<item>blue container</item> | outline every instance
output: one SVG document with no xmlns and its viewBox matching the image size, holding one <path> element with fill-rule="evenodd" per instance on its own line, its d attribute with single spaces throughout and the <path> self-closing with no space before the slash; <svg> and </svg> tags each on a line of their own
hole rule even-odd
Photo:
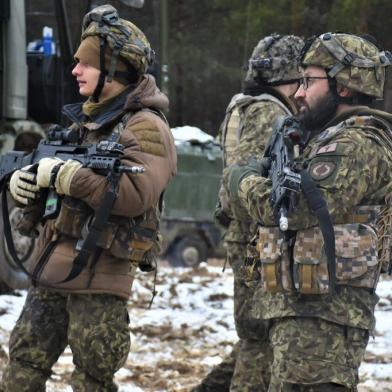
<svg viewBox="0 0 392 392">
<path fill-rule="evenodd" d="M 53 34 L 53 29 L 49 27 L 45 26 L 43 29 L 43 40 L 42 38 L 43 44 L 43 49 L 44 55 L 49 56 L 53 55 L 54 53 Z"/>
</svg>

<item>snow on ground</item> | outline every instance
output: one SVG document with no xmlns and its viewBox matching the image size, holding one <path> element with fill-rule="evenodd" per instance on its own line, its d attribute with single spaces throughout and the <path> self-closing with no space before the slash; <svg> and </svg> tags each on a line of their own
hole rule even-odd
<svg viewBox="0 0 392 392">
<path fill-rule="evenodd" d="M 221 268 L 204 265 L 196 270 L 161 267 L 157 277 L 156 288 L 158 292 L 150 309 L 148 309 L 153 285 L 153 274 L 140 274 L 134 284 L 134 293 L 129 302 L 132 348 L 125 367 L 116 374 L 116 380 L 120 387 L 119 392 L 165 391 L 178 392 L 189 391 L 203 376 L 212 367 L 220 362 L 220 358 L 230 351 L 236 337 L 232 315 L 232 294 L 233 278 L 229 268 L 223 274 Z M 377 323 L 375 338 L 370 340 L 364 363 L 360 369 L 361 379 L 360 392 L 392 391 L 392 304 L 392 280 L 382 280 L 377 291 L 381 298 L 376 311 Z M 25 299 L 26 293 L 22 291 L 14 295 L 0 295 L 0 373 L 3 369 L 7 358 L 9 334 L 17 318 Z M 71 351 L 67 349 L 55 366 L 53 375 L 47 385 L 48 392 L 72 392 L 67 383 L 73 368 Z"/>
<path fill-rule="evenodd" d="M 172 128 L 171 130 L 176 143 L 176 145 L 181 142 L 190 141 L 204 143 L 211 142 L 215 139 L 212 136 L 203 131 L 199 128 L 192 126 L 187 125 L 187 126 Z"/>
</svg>

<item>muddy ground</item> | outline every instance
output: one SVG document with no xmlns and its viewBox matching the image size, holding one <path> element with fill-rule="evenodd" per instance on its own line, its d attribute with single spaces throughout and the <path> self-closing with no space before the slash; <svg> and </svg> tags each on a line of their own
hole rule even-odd
<svg viewBox="0 0 392 392">
<path fill-rule="evenodd" d="M 161 267 L 157 277 L 156 286 L 157 294 L 150 309 L 148 310 L 154 279 L 152 274 L 140 274 L 134 285 L 134 293 L 129 302 L 129 311 L 131 318 L 130 332 L 132 343 L 132 348 L 125 367 L 117 373 L 116 380 L 120 387 L 120 392 L 158 391 L 183 392 L 188 391 L 208 372 L 211 367 L 220 362 L 221 356 L 229 353 L 236 338 L 232 316 L 232 275 L 229 268 L 223 274 L 220 262 L 214 261 L 212 266 L 202 265 L 198 270 L 184 269 L 174 269 L 168 266 Z M 371 339 L 365 361 L 360 370 L 361 376 L 360 392 L 381 391 L 392 391 L 392 280 L 383 280 L 380 284 L 378 292 L 381 298 L 377 310 L 377 324 L 375 340 Z M 22 291 L 12 295 L 0 296 L 0 373 L 7 362 L 7 343 L 10 331 L 21 309 L 26 293 Z M 67 383 L 73 368 L 71 351 L 67 349 L 54 368 L 54 372 L 47 384 L 47 391 L 52 392 L 72 392 Z"/>
</svg>

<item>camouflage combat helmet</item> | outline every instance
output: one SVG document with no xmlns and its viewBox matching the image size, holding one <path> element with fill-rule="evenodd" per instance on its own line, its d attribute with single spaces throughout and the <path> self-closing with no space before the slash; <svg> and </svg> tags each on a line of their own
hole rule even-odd
<svg viewBox="0 0 392 392">
<path fill-rule="evenodd" d="M 110 67 L 108 71 L 108 79 L 112 78 L 116 66 L 117 56 L 131 64 L 139 74 L 146 73 L 148 66 L 154 61 L 154 52 L 151 48 L 147 39 L 141 30 L 131 22 L 120 18 L 116 9 L 110 5 L 103 5 L 93 9 L 93 10 L 86 14 L 83 20 L 82 33 L 81 40 L 89 36 L 98 36 L 104 39 L 112 51 L 112 59 Z"/>
<path fill-rule="evenodd" d="M 289 83 L 298 80 L 301 76 L 299 69 L 299 64 L 300 55 L 304 42 L 301 38 L 293 35 L 280 35 L 275 33 L 260 40 L 254 49 L 251 57 L 249 60 L 248 70 L 245 81 L 249 82 L 254 82 L 261 84 L 276 85 Z"/>
<path fill-rule="evenodd" d="M 330 33 L 326 33 L 321 35 L 313 41 L 303 55 L 302 62 L 304 66 L 312 65 L 321 67 L 326 69 L 327 75 L 331 78 L 335 78 L 337 82 L 353 90 L 373 97 L 382 98 L 385 79 L 385 67 L 391 65 L 392 57 L 390 51 L 381 51 L 371 42 L 361 37 L 349 34 L 338 33 L 334 34 Z"/>
</svg>

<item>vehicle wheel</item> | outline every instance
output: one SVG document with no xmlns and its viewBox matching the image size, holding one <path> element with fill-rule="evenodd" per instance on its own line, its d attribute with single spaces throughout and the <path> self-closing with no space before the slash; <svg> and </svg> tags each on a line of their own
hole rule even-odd
<svg viewBox="0 0 392 392">
<path fill-rule="evenodd" d="M 207 257 L 207 251 L 206 244 L 202 240 L 190 237 L 186 237 L 181 239 L 172 246 L 168 253 L 168 261 L 174 266 L 189 267 L 193 267 L 199 265 L 201 261 L 206 261 Z"/>
<path fill-rule="evenodd" d="M 7 286 L 11 289 L 26 289 L 29 285 L 29 278 L 14 262 L 8 250 L 4 234 L 3 215 L 0 202 L 0 279 L 2 283 L 0 286 L 0 294 L 5 292 L 7 290 L 4 290 Z M 19 207 L 16 207 L 12 197 L 8 195 L 8 206 L 9 216 L 12 232 L 12 236 L 14 240 L 16 250 L 19 257 L 27 268 L 29 264 L 35 243 L 34 239 L 29 237 L 23 236 L 13 229 L 18 221 L 21 219 L 22 211 Z"/>
</svg>

